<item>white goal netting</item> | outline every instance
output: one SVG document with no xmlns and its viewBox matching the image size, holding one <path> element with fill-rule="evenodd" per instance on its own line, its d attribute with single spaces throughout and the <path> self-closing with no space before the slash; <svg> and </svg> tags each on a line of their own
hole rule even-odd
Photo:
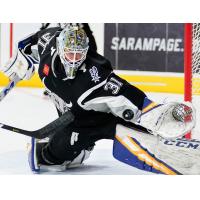
<svg viewBox="0 0 200 200">
<path fill-rule="evenodd" d="M 196 126 L 193 132 L 192 133 L 192 138 L 196 138 L 200 139 L 200 23 L 195 23 L 193 24 L 192 25 L 192 101 L 196 109 Z"/>
</svg>

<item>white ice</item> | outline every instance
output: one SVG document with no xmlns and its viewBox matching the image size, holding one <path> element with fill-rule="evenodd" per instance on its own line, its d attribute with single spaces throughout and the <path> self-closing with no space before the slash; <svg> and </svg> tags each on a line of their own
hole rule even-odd
<svg viewBox="0 0 200 200">
<path fill-rule="evenodd" d="M 0 102 L 0 123 L 4 123 L 9 125 L 28 130 L 35 130 L 40 128 L 57 118 L 57 114 L 56 110 L 50 100 L 43 96 L 43 89 L 19 88 L 14 88 L 2 102 Z M 98 175 L 126 175 L 130 174 L 134 175 L 139 174 L 152 174 L 134 168 L 118 161 L 113 158 L 112 153 L 112 141 L 108 140 L 102 140 L 97 142 L 95 148 L 90 157 L 85 163 L 82 167 L 68 170 L 58 174 L 83 175 L 81 174 L 91 175 L 89 174 Z M 27 152 L 26 148 L 27 144 L 30 140 L 30 138 L 16 133 L 0 129 L 0 174 L 22 174 L 20 175 L 28 174 L 32 174 L 28 164 L 27 157 Z M 148 96 L 155 101 L 160 102 L 167 98 L 168 100 L 177 99 L 182 100 L 183 96 L 182 95 L 178 95 L 159 93 L 148 93 Z M 47 174 L 52 174 L 52 172 L 48 172 Z"/>
</svg>

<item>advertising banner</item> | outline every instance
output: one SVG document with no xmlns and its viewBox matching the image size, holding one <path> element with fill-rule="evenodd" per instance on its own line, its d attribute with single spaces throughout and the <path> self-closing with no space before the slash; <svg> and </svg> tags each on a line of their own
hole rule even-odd
<svg viewBox="0 0 200 200">
<path fill-rule="evenodd" d="M 124 70 L 150 71 L 163 72 L 183 72 L 183 67 L 184 37 L 184 24 L 170 23 L 107 23 L 105 24 L 104 43 L 104 54 L 111 62 L 115 69 Z"/>
</svg>

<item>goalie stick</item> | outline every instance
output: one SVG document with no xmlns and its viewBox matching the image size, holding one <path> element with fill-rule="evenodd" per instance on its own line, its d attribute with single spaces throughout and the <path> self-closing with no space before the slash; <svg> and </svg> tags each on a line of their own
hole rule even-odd
<svg viewBox="0 0 200 200">
<path fill-rule="evenodd" d="M 11 126 L 1 123 L 0 124 L 0 128 L 1 128 L 27 136 L 29 136 L 38 139 L 43 139 L 51 135 L 53 135 L 57 133 L 64 128 L 70 124 L 74 119 L 74 115 L 69 111 L 65 113 L 60 117 L 55 120 L 44 127 L 35 131 L 31 131 L 25 130 Z"/>
</svg>

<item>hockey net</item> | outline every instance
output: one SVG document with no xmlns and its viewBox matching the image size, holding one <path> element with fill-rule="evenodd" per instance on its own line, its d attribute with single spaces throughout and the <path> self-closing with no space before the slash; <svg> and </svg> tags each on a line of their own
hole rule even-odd
<svg viewBox="0 0 200 200">
<path fill-rule="evenodd" d="M 185 137 L 190 138 L 196 138 L 200 139 L 200 23 L 187 23 L 186 25 L 185 23 L 184 44 L 185 42 L 184 51 L 184 57 L 185 85 L 185 89 L 184 96 L 186 101 L 191 101 L 196 109 L 196 126 L 194 130 Z"/>
</svg>

